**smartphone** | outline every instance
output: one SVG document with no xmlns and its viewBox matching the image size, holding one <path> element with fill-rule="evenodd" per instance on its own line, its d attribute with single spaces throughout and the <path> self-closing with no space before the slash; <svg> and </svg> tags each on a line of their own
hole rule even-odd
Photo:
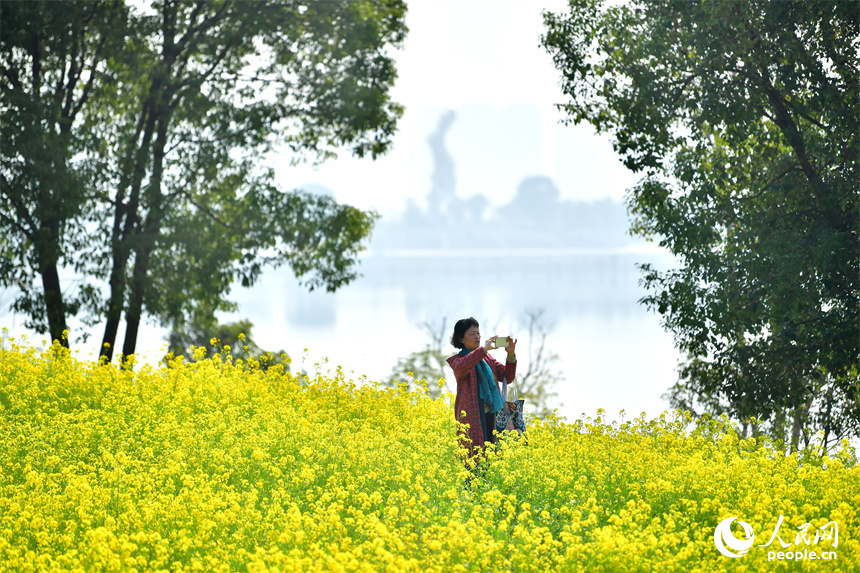
<svg viewBox="0 0 860 573">
<path fill-rule="evenodd" d="M 507 347 L 509 343 L 509 341 L 508 337 L 504 337 L 500 336 L 495 339 L 495 343 L 496 347 L 500 348 Z"/>
</svg>

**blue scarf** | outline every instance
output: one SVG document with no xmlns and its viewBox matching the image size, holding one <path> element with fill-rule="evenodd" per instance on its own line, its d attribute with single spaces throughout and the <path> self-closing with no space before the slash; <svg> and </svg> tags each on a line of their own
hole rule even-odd
<svg viewBox="0 0 860 573">
<path fill-rule="evenodd" d="M 485 404 L 488 404 L 491 412 L 502 410 L 504 405 L 497 387 L 492 371 L 487 363 L 482 359 L 476 366 L 476 376 L 478 388 L 478 394 Z M 464 348 L 459 354 L 463 357 L 472 351 Z"/>
</svg>

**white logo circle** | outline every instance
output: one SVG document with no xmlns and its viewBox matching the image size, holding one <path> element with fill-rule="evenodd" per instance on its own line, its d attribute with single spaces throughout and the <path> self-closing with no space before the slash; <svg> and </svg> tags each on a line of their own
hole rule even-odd
<svg viewBox="0 0 860 573">
<path fill-rule="evenodd" d="M 753 544 L 755 535 L 751 526 L 747 523 L 743 521 L 738 521 L 745 533 L 747 538 L 746 540 L 740 540 L 734 537 L 730 529 L 731 523 L 738 517 L 729 517 L 718 524 L 714 533 L 714 541 L 717 549 L 722 555 L 733 558 L 739 557 L 747 553 Z M 729 550 L 733 550 L 735 553 Z"/>
</svg>

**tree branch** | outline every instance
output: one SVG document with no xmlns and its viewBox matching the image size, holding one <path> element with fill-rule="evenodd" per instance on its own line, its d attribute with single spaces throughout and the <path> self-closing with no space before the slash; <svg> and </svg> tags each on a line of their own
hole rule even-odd
<svg viewBox="0 0 860 573">
<path fill-rule="evenodd" d="M 37 226 L 31 216 L 25 205 L 20 202 L 19 198 L 6 192 L 2 192 L 8 199 L 12 205 L 18 217 L 18 220 L 13 219 L 1 213 L 5 219 L 15 227 L 31 241 L 35 241 L 35 233 Z M 1 174 L 3 186 L 6 190 L 11 187 L 5 175 Z M 28 231 L 19 220 L 26 222 L 33 231 Z"/>
<path fill-rule="evenodd" d="M 188 92 L 195 88 L 199 88 L 214 72 L 220 64 L 226 57 L 230 49 L 235 46 L 230 45 L 221 46 L 212 63 L 206 71 L 195 77 L 191 77 L 188 81 L 184 82 L 178 84 L 179 89 L 173 99 L 169 104 L 171 108 L 175 108 L 184 96 Z M 183 69 L 189 60 L 187 57 L 183 62 Z"/>
<path fill-rule="evenodd" d="M 0 69 L 2 69 L 3 75 L 8 79 L 12 86 L 15 90 L 22 91 L 23 87 L 17 72 L 17 68 L 8 68 L 4 65 L 0 64 Z"/>
<path fill-rule="evenodd" d="M 783 98 L 786 105 L 792 109 L 797 115 L 805 119 L 809 122 L 818 127 L 824 131 L 827 131 L 827 128 L 822 124 L 807 114 L 801 111 L 798 111 L 792 102 L 788 101 Z"/>
<path fill-rule="evenodd" d="M 72 112 L 71 117 L 75 117 L 88 99 L 90 93 L 96 76 L 96 70 L 101 59 L 102 52 L 107 43 L 107 34 L 103 34 L 100 42 L 93 57 L 93 61 L 91 67 L 90 77 L 85 87 L 82 95 L 77 104 Z M 107 27 L 110 28 L 116 17 L 116 12 L 113 12 L 107 23 Z"/>
<path fill-rule="evenodd" d="M 74 88 L 78 81 L 83 70 L 84 65 L 78 66 L 77 58 L 80 46 L 79 46 L 78 38 L 82 44 L 86 41 L 81 37 L 85 34 L 74 30 L 74 38 L 69 55 L 69 66 L 67 82 L 64 89 L 63 100 L 62 117 L 70 118 L 69 114 L 73 106 L 74 96 Z M 70 129 L 70 126 L 62 126 L 60 130 Z M 82 55 L 80 59 L 84 60 L 86 56 Z M 63 75 L 66 69 L 63 65 Z"/>
<path fill-rule="evenodd" d="M 32 63 L 31 67 L 32 73 L 32 83 L 31 87 L 32 91 L 32 96 L 34 99 L 38 99 L 41 88 L 41 57 L 39 41 L 35 31 L 31 31 L 30 36 L 30 52 L 32 56 Z"/>
<path fill-rule="evenodd" d="M 751 200 L 759 197 L 769 188 L 790 173 L 799 169 L 799 167 L 796 163 L 792 163 L 789 167 L 784 170 L 767 183 L 761 188 L 754 193 L 741 198 L 743 200 Z"/>
<path fill-rule="evenodd" d="M 9 217 L 5 213 L 0 212 L 0 217 L 5 221 L 11 226 L 18 229 L 30 242 L 34 241 L 34 235 L 31 233 L 16 220 Z"/>
<path fill-rule="evenodd" d="M 215 222 L 227 229 L 239 234 L 244 234 L 247 230 L 235 227 L 223 221 L 211 210 L 195 201 L 191 194 L 183 189 L 177 191 L 178 194 L 183 195 L 189 200 L 189 202 Z"/>
<path fill-rule="evenodd" d="M 683 83 L 678 90 L 678 92 L 673 101 L 672 105 L 673 109 L 677 104 L 686 89 L 692 82 L 697 76 L 696 74 L 692 74 L 686 78 Z"/>
<path fill-rule="evenodd" d="M 190 43 L 197 35 L 200 32 L 211 29 L 216 23 L 223 19 L 224 13 L 231 3 L 228 1 L 224 1 L 220 9 L 210 18 L 204 18 L 199 25 L 190 27 L 182 37 L 177 41 L 176 45 L 180 51 L 184 50 L 186 45 Z M 204 8 L 211 4 L 206 1 L 201 1 L 197 3 L 192 14 L 189 18 L 189 22 L 195 21 Z"/>
</svg>

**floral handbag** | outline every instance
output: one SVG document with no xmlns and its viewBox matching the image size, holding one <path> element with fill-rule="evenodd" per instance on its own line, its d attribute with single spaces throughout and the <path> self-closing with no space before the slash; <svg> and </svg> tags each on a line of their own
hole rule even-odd
<svg viewBox="0 0 860 573">
<path fill-rule="evenodd" d="M 504 431 L 516 431 L 521 434 L 525 431 L 525 424 L 523 416 L 524 399 L 518 399 L 518 395 L 516 386 L 512 382 L 511 399 L 507 401 L 508 393 L 508 384 L 506 378 L 503 381 L 503 388 L 501 393 L 506 402 L 503 409 L 496 412 L 495 423 L 495 430 L 500 433 Z M 512 402 L 516 405 L 512 410 L 508 405 L 508 401 Z"/>
</svg>

